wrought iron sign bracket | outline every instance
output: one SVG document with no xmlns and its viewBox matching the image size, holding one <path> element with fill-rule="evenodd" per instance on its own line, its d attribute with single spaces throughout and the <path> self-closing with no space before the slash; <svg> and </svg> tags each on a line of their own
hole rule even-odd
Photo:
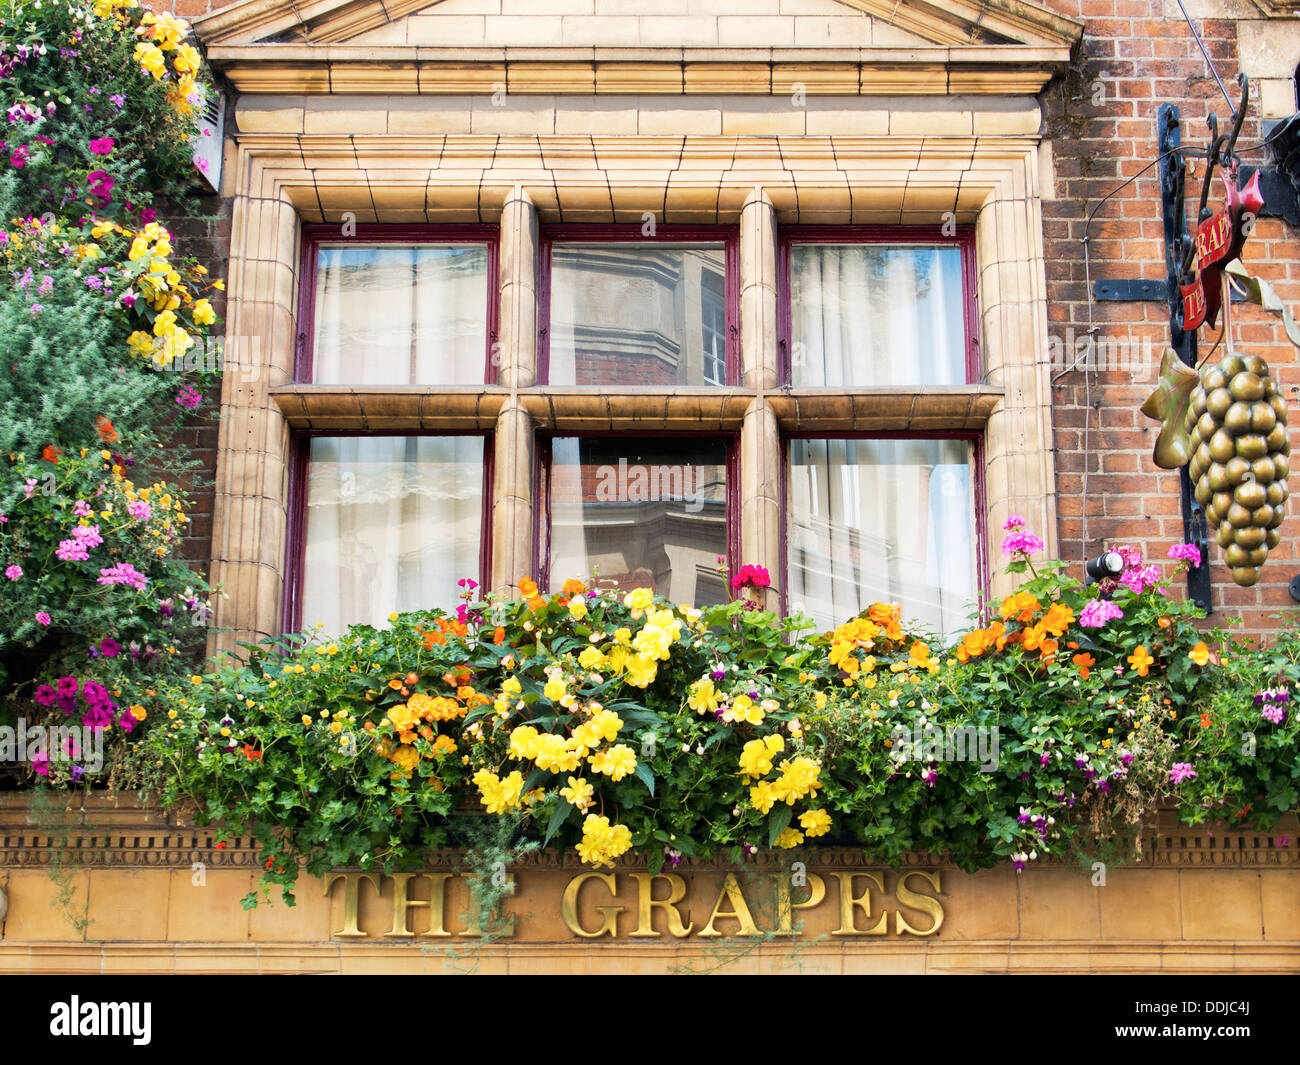
<svg viewBox="0 0 1300 1065">
<path fill-rule="evenodd" d="M 1183 329 L 1183 303 L 1180 288 L 1183 266 L 1194 243 L 1187 229 L 1184 203 L 1186 168 L 1181 142 L 1180 115 L 1177 106 L 1166 104 L 1159 107 L 1157 145 L 1163 228 L 1165 241 L 1167 274 L 1165 295 L 1169 306 L 1171 346 L 1184 364 L 1195 368 L 1197 361 L 1197 331 Z M 1179 468 L 1180 493 L 1184 540 L 1200 549 L 1202 565 L 1189 569 L 1187 576 L 1188 597 L 1208 613 L 1212 612 L 1208 526 L 1203 509 L 1195 499 L 1187 465 Z M 1238 120 L 1232 141 L 1241 124 Z"/>
</svg>

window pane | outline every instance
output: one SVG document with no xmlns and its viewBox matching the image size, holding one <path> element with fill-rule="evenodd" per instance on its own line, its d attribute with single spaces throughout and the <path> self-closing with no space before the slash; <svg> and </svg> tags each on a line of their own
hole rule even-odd
<svg viewBox="0 0 1300 1065">
<path fill-rule="evenodd" d="M 718 572 L 718 558 L 727 554 L 726 501 L 726 444 L 719 440 L 622 440 L 558 438 L 553 441 L 550 495 L 550 581 L 558 589 L 565 579 L 593 575 L 614 580 L 623 589 L 647 586 L 679 603 L 709 604 L 726 601 L 726 590 Z"/>
<path fill-rule="evenodd" d="M 723 244 L 693 246 L 627 243 L 556 244 L 552 247 L 550 288 L 549 383 L 559 385 L 699 386 L 723 382 L 722 370 L 725 365 L 725 257 Z"/>
<path fill-rule="evenodd" d="M 798 386 L 883 386 L 963 384 L 967 382 L 961 252 L 955 247 L 795 244 L 791 246 L 791 381 Z"/>
<path fill-rule="evenodd" d="M 803 610 L 826 629 L 839 625 L 875 601 L 900 602 L 906 620 L 947 635 L 962 628 L 974 604 L 976 589 L 976 550 L 970 444 L 953 440 L 801 440 L 790 441 L 789 514 L 789 600 L 792 610 Z"/>
<path fill-rule="evenodd" d="M 469 576 L 479 580 L 484 449 L 481 437 L 343 437 L 315 439 L 311 441 L 308 469 L 305 566 L 302 576 L 303 596 L 302 617 L 305 627 L 323 621 L 326 633 L 337 634 L 352 622 L 386 626 L 389 612 L 456 606 L 459 579 Z"/>
<path fill-rule="evenodd" d="M 486 376 L 487 246 L 346 246 L 318 248 L 314 322 L 313 383 L 388 384 L 482 384 Z"/>
</svg>

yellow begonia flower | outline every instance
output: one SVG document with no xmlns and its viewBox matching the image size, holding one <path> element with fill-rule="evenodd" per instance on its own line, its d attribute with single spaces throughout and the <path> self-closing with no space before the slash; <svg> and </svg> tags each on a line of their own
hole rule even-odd
<svg viewBox="0 0 1300 1065">
<path fill-rule="evenodd" d="M 592 803 L 594 796 L 594 787 L 584 778 L 578 778 L 571 776 L 568 779 L 568 787 L 560 788 L 560 795 L 580 810 L 584 810 Z"/>
<path fill-rule="evenodd" d="M 624 604 L 632 613 L 632 618 L 640 618 L 641 614 L 653 606 L 654 598 L 652 590 L 648 588 L 638 588 L 627 594 L 624 598 Z"/>
<path fill-rule="evenodd" d="M 829 814 L 823 809 L 805 811 L 799 818 L 800 824 L 806 834 L 810 838 L 826 835 L 831 828 L 832 820 Z"/>
<path fill-rule="evenodd" d="M 173 66 L 177 73 L 193 75 L 197 73 L 201 64 L 201 59 L 196 49 L 189 45 L 181 43 L 176 50 L 176 55 L 173 60 Z"/>
<path fill-rule="evenodd" d="M 1210 661 L 1211 653 L 1207 645 L 1203 641 L 1199 641 L 1187 655 L 1198 667 L 1203 667 Z"/>
<path fill-rule="evenodd" d="M 626 664 L 626 679 L 628 684 L 635 687 L 644 688 L 654 681 L 658 670 L 657 660 L 638 654 L 628 656 Z"/>
<path fill-rule="evenodd" d="M 583 828 L 583 838 L 576 848 L 581 859 L 585 863 L 598 866 L 612 864 L 613 860 L 631 848 L 630 828 L 622 825 L 611 825 L 607 817 L 591 814 L 586 817 Z"/>
<path fill-rule="evenodd" d="M 637 764 L 634 752 L 626 745 L 620 744 L 596 753 L 588 759 L 593 771 L 609 776 L 615 783 L 634 772 Z"/>
<path fill-rule="evenodd" d="M 742 694 L 735 699 L 731 705 L 724 710 L 722 717 L 723 721 L 736 723 L 745 722 L 755 725 L 761 724 L 765 716 L 765 712 L 761 705 L 755 702 L 746 694 Z"/>
<path fill-rule="evenodd" d="M 719 704 L 719 697 L 711 678 L 703 678 L 691 686 L 687 704 L 698 713 L 716 711 Z"/>
<path fill-rule="evenodd" d="M 133 57 L 140 66 L 156 80 L 160 80 L 166 74 L 166 61 L 164 55 L 157 45 L 149 42 L 138 42 L 134 48 Z"/>
</svg>

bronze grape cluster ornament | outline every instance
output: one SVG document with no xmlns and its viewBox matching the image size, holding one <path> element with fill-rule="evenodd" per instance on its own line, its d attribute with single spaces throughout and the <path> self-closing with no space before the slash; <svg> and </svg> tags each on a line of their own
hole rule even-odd
<svg viewBox="0 0 1300 1065">
<path fill-rule="evenodd" d="M 1234 291 L 1282 317 L 1289 339 L 1300 346 L 1300 329 L 1269 284 L 1248 274 L 1238 258 L 1263 204 L 1257 171 L 1244 186 L 1239 180 L 1239 161 L 1232 150 L 1245 115 L 1249 85 L 1242 77 L 1243 97 L 1230 133 L 1219 136 L 1215 115 L 1208 118 L 1212 134 L 1195 238 L 1187 241 L 1177 279 L 1182 306 L 1182 329 L 1193 332 L 1204 322 L 1213 327 L 1222 313 L 1225 355 L 1216 365 L 1188 366 L 1172 346 L 1163 353 L 1159 385 L 1140 410 L 1163 423 L 1152 454 L 1156 465 L 1170 470 L 1186 466 L 1193 494 L 1238 586 L 1256 584 L 1270 548 L 1277 547 L 1289 497 L 1290 449 L 1286 403 L 1263 358 L 1235 351 L 1230 300 Z M 1227 202 L 1219 212 L 1210 212 L 1206 202 L 1215 166 L 1221 166 Z"/>
</svg>

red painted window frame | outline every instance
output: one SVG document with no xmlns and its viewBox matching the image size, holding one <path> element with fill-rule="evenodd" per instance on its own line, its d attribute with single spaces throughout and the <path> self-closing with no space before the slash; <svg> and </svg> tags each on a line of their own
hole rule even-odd
<svg viewBox="0 0 1300 1065">
<path fill-rule="evenodd" d="M 480 243 L 487 245 L 487 276 L 484 381 L 489 385 L 497 383 L 497 369 L 491 356 L 499 332 L 499 227 L 490 225 L 419 224 L 411 225 L 357 224 L 354 234 L 344 236 L 337 224 L 303 223 L 302 230 L 294 375 L 294 383 L 311 384 L 314 350 L 314 323 L 317 250 L 321 244 L 353 244 L 363 246 L 386 244 L 463 244 Z M 286 542 L 286 570 L 281 609 L 283 629 L 289 633 L 302 629 L 302 596 L 305 573 L 307 472 L 311 439 L 319 437 L 396 437 L 477 436 L 485 439 L 478 581 L 483 588 L 489 587 L 491 568 L 491 496 L 493 484 L 495 440 L 491 432 L 483 430 L 432 431 L 414 428 L 406 430 L 297 430 L 292 434 L 290 445 Z"/>
<path fill-rule="evenodd" d="M 499 227 L 479 224 L 425 224 L 398 226 L 381 224 L 358 224 L 354 235 L 342 236 L 338 224 L 304 223 L 302 227 L 301 261 L 294 374 L 294 383 L 311 384 L 314 365 L 315 288 L 317 277 L 317 250 L 322 244 L 367 246 L 385 244 L 485 244 L 487 248 L 487 289 L 484 364 L 484 384 L 497 384 L 497 368 L 491 355 L 499 334 Z"/>
<path fill-rule="evenodd" d="M 897 440 L 912 439 L 935 440 L 962 440 L 972 444 L 972 504 L 975 521 L 976 604 L 982 610 L 991 588 L 991 577 L 987 530 L 987 507 L 984 433 L 976 431 L 924 431 L 908 432 L 886 431 L 831 431 L 801 430 L 781 433 L 780 475 L 781 509 L 780 561 L 781 571 L 781 608 L 783 615 L 789 612 L 789 497 L 790 441 L 797 439 L 826 440 Z"/>
<path fill-rule="evenodd" d="M 709 439 L 722 441 L 726 449 L 725 467 L 727 480 L 725 510 L 726 534 L 726 558 L 729 572 L 735 572 L 740 558 L 740 436 L 738 432 L 701 431 L 651 431 L 621 430 L 577 431 L 547 429 L 539 431 L 537 437 L 537 459 L 534 472 L 533 497 L 537 504 L 534 509 L 533 536 L 533 556 L 536 564 L 537 582 L 542 591 L 550 588 L 550 536 L 553 441 L 557 438 L 596 439 L 661 439 L 692 440 Z"/>
<path fill-rule="evenodd" d="M 966 384 L 974 384 L 982 380 L 983 372 L 979 344 L 979 325 L 976 282 L 975 230 L 972 225 L 957 226 L 952 236 L 935 235 L 935 226 L 795 226 L 778 230 L 778 294 L 779 370 L 780 380 L 787 385 L 792 383 L 791 349 L 792 318 L 791 246 L 795 244 L 818 244 L 839 245 L 860 244 L 946 246 L 957 247 L 961 252 L 965 346 Z M 916 387 L 924 387 L 928 382 L 916 381 Z"/>
<path fill-rule="evenodd" d="M 375 430 L 306 430 L 295 433 L 291 442 L 289 470 L 288 550 L 282 606 L 284 632 L 296 632 L 302 629 L 302 599 L 305 574 L 307 484 L 310 444 L 314 438 L 409 437 L 448 437 L 457 436 L 478 437 L 484 439 L 482 493 L 480 523 L 480 545 L 477 578 L 482 589 L 490 588 L 491 568 L 491 544 L 490 525 L 495 441 L 492 433 L 484 430 L 411 431 Z"/>
<path fill-rule="evenodd" d="M 726 383 L 699 387 L 736 387 L 741 381 L 739 334 L 739 227 L 735 225 L 657 225 L 655 237 L 644 237 L 641 224 L 570 224 L 542 226 L 539 235 L 538 288 L 538 386 L 549 385 L 552 248 L 557 243 L 616 243 L 665 244 L 722 243 L 724 247 L 724 304 L 726 311 Z"/>
</svg>

